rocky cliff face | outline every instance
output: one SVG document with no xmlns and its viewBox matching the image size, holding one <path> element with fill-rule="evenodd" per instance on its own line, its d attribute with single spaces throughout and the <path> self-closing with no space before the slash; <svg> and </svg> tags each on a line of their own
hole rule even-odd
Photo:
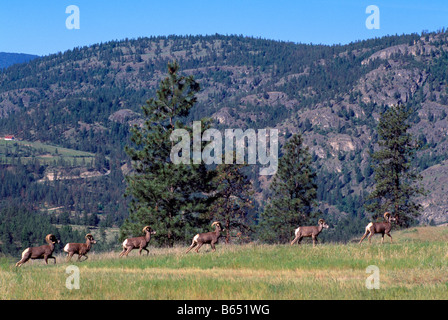
<svg viewBox="0 0 448 320">
<path fill-rule="evenodd" d="M 422 184 L 428 190 L 428 195 L 420 198 L 420 202 L 423 206 L 423 213 L 421 217 L 421 222 L 428 224 L 443 224 L 448 222 L 448 199 L 446 196 L 448 189 L 448 161 L 444 161 L 441 163 L 430 167 L 422 172 L 423 179 Z"/>
</svg>

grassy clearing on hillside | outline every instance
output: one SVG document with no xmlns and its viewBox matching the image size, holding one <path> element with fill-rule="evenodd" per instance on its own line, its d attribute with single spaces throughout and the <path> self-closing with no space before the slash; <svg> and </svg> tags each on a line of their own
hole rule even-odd
<svg viewBox="0 0 448 320">
<path fill-rule="evenodd" d="M 10 163 L 12 156 L 16 157 L 20 156 L 22 163 L 26 163 L 30 160 L 37 159 L 44 164 L 53 164 L 54 161 L 62 160 L 68 165 L 72 165 L 76 161 L 79 165 L 83 160 L 86 165 L 92 164 L 96 156 L 92 153 L 71 149 L 53 146 L 39 142 L 33 142 L 17 140 L 10 141 L 0 140 L 0 159 L 4 162 Z"/>
<path fill-rule="evenodd" d="M 151 248 L 149 256 L 139 257 L 137 252 L 133 251 L 128 258 L 118 258 L 118 252 L 96 254 L 91 252 L 87 261 L 66 263 L 64 256 L 58 255 L 58 264 L 45 266 L 42 261 L 34 261 L 17 270 L 12 262 L 4 258 L 0 262 L 0 299 L 182 299 L 212 299 L 235 300 L 258 299 L 268 300 L 275 299 L 289 300 L 302 299 L 448 299 L 448 248 L 445 228 L 416 228 L 416 231 L 406 230 L 396 235 L 397 243 L 380 245 L 377 237 L 372 245 L 342 244 L 321 244 L 315 248 L 307 244 L 301 246 L 248 244 L 240 246 L 219 244 L 215 253 L 211 253 L 209 247 L 203 247 L 199 253 L 184 254 L 187 247 L 163 248 Z M 66 268 L 70 265 L 78 266 L 80 271 L 80 290 L 70 290 L 65 287 L 67 277 Z M 380 290 L 370 290 L 366 288 L 366 280 L 370 273 L 366 273 L 366 269 L 370 264 L 379 267 Z M 442 234 L 442 239 L 426 241 L 423 235 L 430 234 L 432 229 Z M 410 233 L 414 238 L 408 238 L 406 233 Z"/>
</svg>

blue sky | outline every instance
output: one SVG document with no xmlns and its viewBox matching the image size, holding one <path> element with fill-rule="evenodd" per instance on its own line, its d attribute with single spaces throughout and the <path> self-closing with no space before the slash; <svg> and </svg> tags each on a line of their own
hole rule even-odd
<svg viewBox="0 0 448 320">
<path fill-rule="evenodd" d="M 379 37 L 386 35 L 420 32 L 423 30 L 434 31 L 448 26 L 448 1 L 444 0 L 423 1 L 419 0 L 273 0 L 183 0 L 160 1 L 148 0 L 38 0 L 2 0 L 0 6 L 0 52 L 15 52 L 45 55 L 86 45 L 113 40 L 161 35 L 236 34 L 301 43 L 328 44 L 344 44 L 358 40 Z M 368 16 L 365 9 L 370 5 L 376 5 L 380 11 L 380 29 L 367 29 L 365 24 Z M 80 11 L 80 30 L 66 28 L 66 20 L 69 16 L 65 10 L 70 5 L 76 5 Z"/>
</svg>

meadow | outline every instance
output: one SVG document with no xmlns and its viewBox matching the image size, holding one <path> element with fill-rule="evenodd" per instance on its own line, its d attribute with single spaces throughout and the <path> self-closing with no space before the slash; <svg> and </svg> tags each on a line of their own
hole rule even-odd
<svg viewBox="0 0 448 320">
<path fill-rule="evenodd" d="M 76 162 L 79 166 L 82 162 L 85 165 L 92 165 L 95 158 L 95 154 L 87 152 L 50 145 L 39 142 L 33 142 L 22 140 L 14 140 L 12 141 L 0 140 L 0 161 L 4 163 L 11 163 L 14 158 L 20 157 L 21 163 L 26 164 L 37 159 L 42 164 L 54 164 L 61 160 L 68 166 L 73 166 Z"/>
<path fill-rule="evenodd" d="M 56 265 L 45 265 L 42 260 L 31 261 L 16 270 L 13 259 L 0 257 L 0 299 L 70 299 L 120 300 L 124 299 L 179 300 L 267 300 L 338 299 L 351 300 L 448 299 L 448 227 L 419 227 L 393 233 L 394 243 L 390 244 L 387 238 L 382 246 L 377 235 L 370 246 L 366 241 L 361 246 L 356 243 L 342 244 L 331 243 L 319 244 L 314 248 L 308 241 L 300 246 L 285 244 L 269 245 L 252 243 L 243 245 L 227 245 L 220 243 L 215 253 L 211 253 L 209 245 L 202 247 L 199 254 L 192 252 L 185 254 L 188 245 L 171 248 L 150 248 L 150 255 L 139 256 L 135 250 L 126 258 L 118 258 L 119 252 L 97 253 L 91 252 L 86 262 L 65 262 L 65 256 L 58 251 Z M 379 289 L 368 289 L 365 282 L 371 273 L 366 271 L 370 265 L 378 267 Z M 79 268 L 79 289 L 68 289 L 66 285 L 72 275 L 66 268 L 73 265 Z"/>
</svg>

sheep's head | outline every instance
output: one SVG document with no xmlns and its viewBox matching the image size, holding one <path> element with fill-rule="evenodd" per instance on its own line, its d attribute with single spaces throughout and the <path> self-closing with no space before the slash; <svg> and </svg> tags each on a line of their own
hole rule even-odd
<svg viewBox="0 0 448 320">
<path fill-rule="evenodd" d="M 153 235 L 154 234 L 156 234 L 156 231 L 152 231 L 151 227 L 149 226 L 145 226 L 143 229 L 143 233 L 149 232 L 149 233 Z"/>
<path fill-rule="evenodd" d="M 216 230 L 217 229 L 221 231 L 222 230 L 222 226 L 220 222 L 216 221 L 214 222 L 213 222 L 211 226 L 214 227 L 212 226 L 216 226 Z"/>
<path fill-rule="evenodd" d="M 327 223 L 326 223 L 324 219 L 319 219 L 318 224 L 321 225 L 323 226 L 321 227 L 328 229 L 329 227 Z"/>
<path fill-rule="evenodd" d="M 397 216 L 392 217 L 390 213 L 391 212 L 385 212 L 384 215 L 385 220 L 390 222 L 394 221 L 395 223 L 397 220 Z"/>
<path fill-rule="evenodd" d="M 48 234 L 45 239 L 46 242 L 50 244 L 55 244 L 60 242 L 61 241 L 57 240 L 56 236 L 52 234 Z"/>
<path fill-rule="evenodd" d="M 85 237 L 87 241 L 88 239 L 91 243 L 95 244 L 96 242 L 96 241 L 93 236 L 92 234 L 87 234 Z"/>
</svg>

